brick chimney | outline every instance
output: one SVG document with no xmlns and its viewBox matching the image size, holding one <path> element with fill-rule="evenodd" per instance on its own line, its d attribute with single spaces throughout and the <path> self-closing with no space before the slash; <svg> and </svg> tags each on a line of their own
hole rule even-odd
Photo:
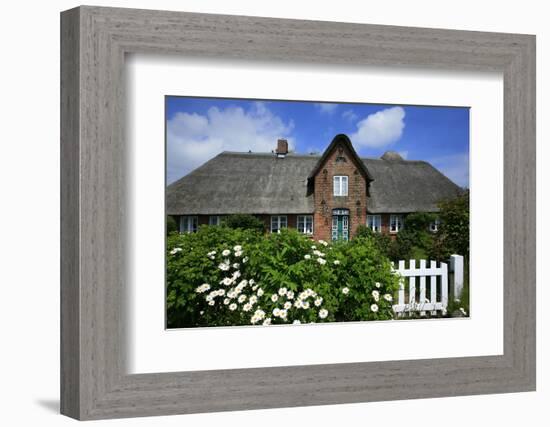
<svg viewBox="0 0 550 427">
<path fill-rule="evenodd" d="M 276 151 L 277 157 L 284 158 L 288 153 L 288 141 L 285 139 L 278 139 L 277 143 L 277 147 Z"/>
</svg>

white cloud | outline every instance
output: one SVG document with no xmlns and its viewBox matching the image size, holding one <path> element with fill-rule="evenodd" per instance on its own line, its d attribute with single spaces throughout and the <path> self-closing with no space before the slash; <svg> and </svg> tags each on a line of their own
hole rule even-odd
<svg viewBox="0 0 550 427">
<path fill-rule="evenodd" d="M 462 187 L 469 187 L 469 157 L 468 153 L 462 153 L 460 154 L 454 154 L 430 159 L 427 161 L 435 167 L 446 176 L 458 185 Z"/>
<path fill-rule="evenodd" d="M 358 117 L 356 113 L 353 110 L 349 109 L 351 110 L 347 110 L 342 113 L 342 118 L 350 122 L 352 122 L 356 121 Z"/>
<path fill-rule="evenodd" d="M 338 104 L 328 103 L 316 103 L 315 105 L 319 110 L 320 112 L 325 114 L 329 114 L 329 115 L 334 113 L 338 107 Z"/>
<path fill-rule="evenodd" d="M 275 115 L 261 102 L 257 102 L 251 109 L 245 110 L 240 107 L 230 107 L 223 109 L 211 107 L 205 115 L 181 112 L 175 114 L 167 123 L 167 178 L 169 183 L 185 175 L 222 151 L 261 152 L 269 152 L 276 148 L 278 138 L 284 137 L 289 141 L 289 150 L 295 146 L 294 141 L 290 134 L 294 126 L 292 121 L 285 123 L 279 116 Z"/>
<path fill-rule="evenodd" d="M 405 115 L 405 110 L 401 107 L 392 107 L 369 115 L 364 119 L 357 123 L 357 131 L 350 136 L 352 143 L 360 146 L 377 148 L 392 144 L 401 138 L 405 125 L 404 121 Z"/>
</svg>

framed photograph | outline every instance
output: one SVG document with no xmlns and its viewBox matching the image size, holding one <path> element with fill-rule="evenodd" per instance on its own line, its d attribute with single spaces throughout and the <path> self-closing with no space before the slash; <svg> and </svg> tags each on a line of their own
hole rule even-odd
<svg viewBox="0 0 550 427">
<path fill-rule="evenodd" d="M 61 14 L 61 185 L 61 412 L 81 420 L 329 404 L 535 390 L 535 36 L 82 6 Z"/>
</svg>

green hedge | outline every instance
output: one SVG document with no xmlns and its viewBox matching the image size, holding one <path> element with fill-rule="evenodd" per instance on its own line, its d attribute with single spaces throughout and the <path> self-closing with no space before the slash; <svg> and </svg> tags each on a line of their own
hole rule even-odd
<svg viewBox="0 0 550 427">
<path fill-rule="evenodd" d="M 392 300 L 398 285 L 398 278 L 391 271 L 390 261 L 370 238 L 358 238 L 348 243 L 315 242 L 294 230 L 284 230 L 280 233 L 266 235 L 252 230 L 234 229 L 224 226 L 201 226 L 197 233 L 183 234 L 173 233 L 167 239 L 167 311 L 168 327 L 218 326 L 262 324 L 302 323 L 342 321 L 380 320 L 393 318 Z"/>
</svg>

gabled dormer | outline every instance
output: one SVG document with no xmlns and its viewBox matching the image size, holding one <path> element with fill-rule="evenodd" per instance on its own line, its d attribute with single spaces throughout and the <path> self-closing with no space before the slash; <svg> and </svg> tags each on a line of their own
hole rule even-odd
<svg viewBox="0 0 550 427">
<path fill-rule="evenodd" d="M 354 234 L 358 226 L 366 223 L 367 198 L 369 191 L 369 186 L 373 179 L 362 160 L 358 156 L 349 138 L 343 134 L 339 134 L 334 138 L 318 161 L 308 177 L 308 194 L 313 195 L 315 208 L 314 221 L 317 227 L 317 234 L 326 239 L 347 239 Z"/>
<path fill-rule="evenodd" d="M 333 177 L 340 172 L 343 174 L 351 172 L 354 176 L 348 178 L 347 182 L 349 187 L 350 178 L 355 178 L 358 174 L 366 181 L 366 191 L 368 196 L 368 188 L 373 179 L 362 160 L 360 159 L 351 142 L 348 136 L 344 134 L 337 134 L 329 145 L 325 150 L 308 177 L 308 194 L 314 193 L 315 181 L 315 177 L 321 173 L 324 179 L 329 177 L 330 171 L 334 172 L 330 178 L 334 181 Z M 341 189 L 344 185 L 341 179 L 338 184 Z"/>
</svg>

